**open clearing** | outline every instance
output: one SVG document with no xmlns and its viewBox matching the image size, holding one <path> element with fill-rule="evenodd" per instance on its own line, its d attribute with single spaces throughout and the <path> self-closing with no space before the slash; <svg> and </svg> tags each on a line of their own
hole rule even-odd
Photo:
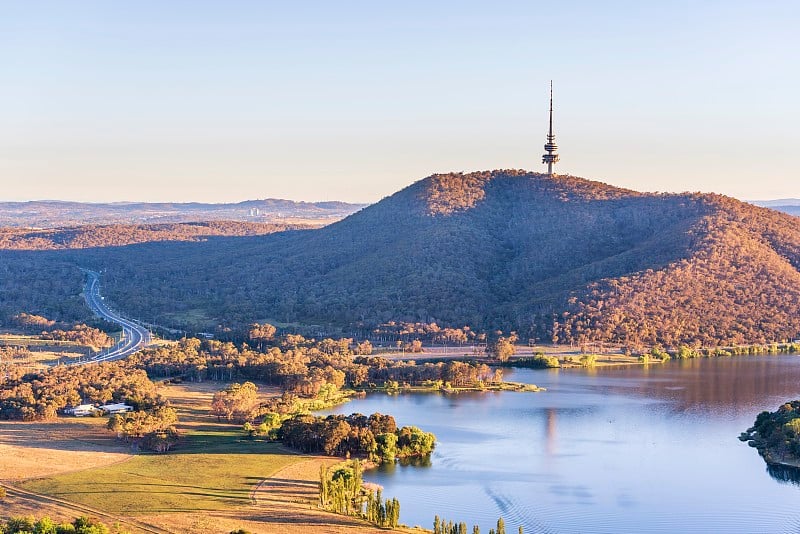
<svg viewBox="0 0 800 534">
<path fill-rule="evenodd" d="M 283 453 L 273 444 L 264 444 L 245 452 L 214 454 L 185 452 L 161 455 L 138 455 L 128 461 L 104 467 L 64 474 L 22 484 L 25 489 L 84 504 L 118 514 L 146 514 L 170 512 L 191 512 L 221 510 L 250 503 L 249 494 L 255 484 L 296 460 L 296 456 Z"/>
<path fill-rule="evenodd" d="M 94 418 L 79 419 L 73 418 L 61 418 L 57 422 L 47 423 L 0 422 L 0 481 L 16 481 L 36 477 L 49 476 L 112 464 L 126 460 L 131 457 L 127 447 L 118 443 L 110 433 L 105 430 L 106 419 Z"/>
<path fill-rule="evenodd" d="M 9 363 L 30 370 L 44 369 L 57 364 L 70 362 L 79 360 L 91 354 L 95 349 L 76 342 L 44 339 L 40 336 L 24 334 L 17 332 L 8 332 L 6 328 L 0 335 L 0 362 Z"/>
<path fill-rule="evenodd" d="M 315 533 L 338 534 L 374 534 L 385 533 L 389 529 L 379 529 L 359 520 L 322 511 L 316 507 L 317 491 L 317 480 L 320 464 L 339 461 L 331 458 L 303 457 L 301 461 L 293 463 L 252 488 L 251 504 L 226 511 L 197 514 L 165 514 L 141 516 L 139 520 L 178 532 L 211 532 L 228 533 L 236 529 L 243 528 L 255 534 L 298 534 Z M 421 532 L 414 529 L 397 529 L 393 532 Z"/>
<path fill-rule="evenodd" d="M 0 505 L 0 515 L 14 515 L 34 512 L 64 518 L 79 515 L 84 508 L 103 512 L 105 520 L 132 518 L 124 527 L 134 532 L 227 533 L 242 527 L 254 533 L 333 533 L 376 534 L 387 530 L 372 527 L 359 520 L 322 511 L 316 508 L 318 472 L 321 463 L 333 463 L 337 459 L 297 455 L 277 444 L 246 438 L 237 426 L 219 422 L 208 413 L 212 394 L 227 384 L 206 382 L 201 384 L 164 385 L 160 390 L 178 410 L 185 439 L 175 451 L 164 455 L 148 454 L 131 455 L 104 430 L 105 418 L 77 420 L 64 418 L 55 423 L 2 423 L 0 434 L 17 455 L 27 455 L 30 460 L 6 472 L 19 461 L 9 457 L 2 466 L 2 477 L 14 482 L 21 489 L 77 504 L 73 506 L 21 497 L 10 488 L 8 500 Z M 41 449 L 38 442 L 51 439 L 49 448 Z M 277 391 L 262 387 L 262 394 L 271 395 Z M 67 462 L 68 453 L 81 455 Z M 49 458 L 41 450 L 57 455 Z"/>
<path fill-rule="evenodd" d="M 272 443 L 247 439 L 237 427 L 216 421 L 208 412 L 212 393 L 225 385 L 205 383 L 191 387 L 184 385 L 162 386 L 159 393 L 168 397 L 179 412 L 180 430 L 185 437 L 182 443 L 170 454 L 138 454 L 121 463 L 99 466 L 31 480 L 22 485 L 26 489 L 120 514 L 132 514 L 221 510 L 249 502 L 249 493 L 252 486 L 299 458 Z M 113 436 L 104 432 L 110 440 Z"/>
</svg>

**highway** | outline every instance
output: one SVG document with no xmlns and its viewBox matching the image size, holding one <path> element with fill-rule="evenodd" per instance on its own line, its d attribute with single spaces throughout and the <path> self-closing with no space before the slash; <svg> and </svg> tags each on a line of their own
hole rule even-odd
<svg viewBox="0 0 800 534">
<path fill-rule="evenodd" d="M 88 306 L 96 315 L 107 321 L 112 322 L 120 326 L 122 330 L 122 337 L 117 344 L 75 364 L 84 364 L 123 359 L 149 345 L 152 341 L 150 333 L 146 328 L 110 309 L 105 303 L 100 293 L 99 273 L 85 269 L 81 269 L 87 274 L 87 281 L 84 290 L 84 295 Z"/>
</svg>

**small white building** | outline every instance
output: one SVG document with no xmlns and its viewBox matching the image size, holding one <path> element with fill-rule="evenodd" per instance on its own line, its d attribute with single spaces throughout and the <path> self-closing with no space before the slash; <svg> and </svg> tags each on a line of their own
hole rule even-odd
<svg viewBox="0 0 800 534">
<path fill-rule="evenodd" d="M 83 404 L 78 406 L 67 408 L 63 411 L 67 414 L 70 414 L 76 417 L 80 417 L 91 416 L 100 411 L 102 411 L 91 404 Z"/>
<path fill-rule="evenodd" d="M 122 403 L 115 403 L 113 404 L 107 404 L 99 407 L 100 410 L 107 414 L 113 414 L 124 413 L 133 411 L 133 407 L 129 405 Z"/>
</svg>

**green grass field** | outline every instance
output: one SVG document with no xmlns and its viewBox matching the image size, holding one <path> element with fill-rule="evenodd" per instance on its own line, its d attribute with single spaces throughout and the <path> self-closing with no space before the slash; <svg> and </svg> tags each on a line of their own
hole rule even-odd
<svg viewBox="0 0 800 534">
<path fill-rule="evenodd" d="M 275 444 L 237 439 L 242 434 L 232 432 L 227 436 L 218 432 L 205 434 L 201 431 L 187 438 L 187 444 L 178 451 L 166 455 L 143 454 L 121 463 L 27 482 L 23 486 L 29 490 L 62 498 L 113 513 L 134 514 L 220 510 L 249 503 L 251 490 L 258 481 L 299 460 L 299 456 L 285 453 Z"/>
<path fill-rule="evenodd" d="M 250 503 L 250 491 L 261 480 L 272 475 L 282 468 L 306 458 L 288 452 L 276 444 L 246 437 L 239 426 L 218 421 L 207 413 L 214 386 L 202 391 L 193 391 L 201 386 L 172 386 L 161 391 L 169 396 L 178 410 L 184 437 L 174 450 L 166 454 L 141 453 L 124 462 L 25 482 L 22 486 L 29 490 L 84 504 L 105 511 L 124 515 L 221 510 Z"/>
</svg>

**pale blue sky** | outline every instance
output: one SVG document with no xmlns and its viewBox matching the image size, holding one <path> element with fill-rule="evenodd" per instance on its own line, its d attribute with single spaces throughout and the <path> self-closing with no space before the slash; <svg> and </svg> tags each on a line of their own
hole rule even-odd
<svg viewBox="0 0 800 534">
<path fill-rule="evenodd" d="M 375 201 L 430 173 L 505 168 L 545 169 L 540 163 L 546 131 L 548 81 L 554 78 L 557 140 L 561 156 L 557 171 L 650 191 L 715 191 L 746 199 L 800 196 L 800 103 L 800 2 L 793 1 L 379 2 L 160 1 L 0 1 L 0 199 L 151 200 L 226 201 L 270 197 L 315 200 Z"/>
</svg>

